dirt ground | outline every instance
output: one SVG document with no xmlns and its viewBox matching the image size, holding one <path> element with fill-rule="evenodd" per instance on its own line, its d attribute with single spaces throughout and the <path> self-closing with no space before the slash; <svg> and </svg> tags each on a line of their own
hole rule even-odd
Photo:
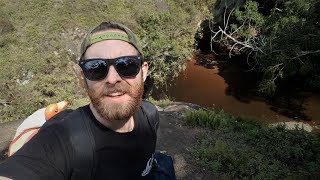
<svg viewBox="0 0 320 180">
<path fill-rule="evenodd" d="M 209 180 L 216 179 L 209 171 L 204 169 L 197 165 L 196 160 L 192 155 L 192 153 L 195 147 L 194 147 L 197 141 L 197 137 L 200 136 L 203 130 L 195 128 L 191 128 L 185 125 L 184 126 L 184 121 L 183 112 L 189 109 L 194 108 L 198 108 L 197 106 L 187 103 L 172 103 L 172 104 L 163 109 L 164 108 L 159 108 L 160 120 L 160 124 L 158 132 L 158 136 L 157 149 L 158 150 L 172 156 L 173 157 L 177 180 Z M 14 135 L 16 129 L 21 123 L 21 121 L 0 124 L 0 163 L 6 158 L 7 154 L 7 148 Z"/>
<path fill-rule="evenodd" d="M 174 103 L 164 109 L 159 108 L 160 116 L 160 126 L 158 132 L 158 139 L 157 150 L 163 151 L 172 156 L 174 160 L 174 164 L 177 180 L 209 180 L 216 179 L 209 171 L 202 168 L 197 164 L 196 159 L 192 156 L 195 146 L 197 142 L 197 138 L 205 131 L 203 130 L 189 127 L 184 124 L 184 117 L 183 112 L 189 109 L 194 108 L 198 108 L 197 106 L 187 103 Z"/>
</svg>

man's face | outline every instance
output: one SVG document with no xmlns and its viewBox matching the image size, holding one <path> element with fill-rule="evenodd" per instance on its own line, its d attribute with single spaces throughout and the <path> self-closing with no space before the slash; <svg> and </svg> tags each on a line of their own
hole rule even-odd
<svg viewBox="0 0 320 180">
<path fill-rule="evenodd" d="M 117 72 L 113 65 L 109 67 L 109 71 L 107 75 L 104 79 L 97 81 L 93 81 L 86 79 L 85 80 L 86 87 L 92 104 L 95 109 L 104 120 L 112 121 L 117 120 L 128 120 L 134 113 L 137 108 L 140 104 L 142 98 L 144 83 L 147 74 L 148 68 L 147 63 L 143 63 L 139 73 L 135 77 L 131 78 L 122 78 Z M 94 44 L 90 46 L 87 50 L 84 55 L 84 59 L 100 58 L 111 59 L 123 56 L 130 56 L 138 54 L 137 50 L 130 44 L 126 42 L 119 40 L 106 40 Z"/>
</svg>

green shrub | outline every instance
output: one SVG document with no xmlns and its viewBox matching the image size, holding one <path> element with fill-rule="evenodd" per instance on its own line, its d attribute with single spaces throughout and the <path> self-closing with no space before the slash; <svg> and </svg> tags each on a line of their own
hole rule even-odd
<svg viewBox="0 0 320 180">
<path fill-rule="evenodd" d="M 209 111 L 201 110 L 191 111 L 186 114 L 186 121 L 189 125 L 209 128 L 214 130 L 207 135 L 200 138 L 198 146 L 195 154 L 204 166 L 208 167 L 216 174 L 229 178 L 252 179 L 281 179 L 304 178 L 314 178 L 320 175 L 318 170 L 320 166 L 320 134 L 311 133 L 301 130 L 286 130 L 283 126 L 275 127 L 270 127 L 265 124 L 249 119 L 230 116 L 222 111 L 212 110 Z"/>
<path fill-rule="evenodd" d="M 262 10 L 267 3 L 262 3 L 262 1 L 253 1 L 249 0 L 244 2 L 243 6 L 235 8 L 229 19 L 228 25 L 225 29 L 227 34 L 233 37 L 229 37 L 220 42 L 230 49 L 233 49 L 235 54 L 241 53 L 248 56 L 254 60 L 247 61 L 249 66 L 254 67 L 258 74 L 262 74 L 261 82 L 258 87 L 260 93 L 269 96 L 273 96 L 279 85 L 285 81 L 298 79 L 302 79 L 299 85 L 299 87 L 318 90 L 320 89 L 320 71 L 319 73 L 320 64 L 318 60 L 320 56 L 319 41 L 320 43 L 320 33 L 319 14 L 320 2 L 316 0 L 308 0 L 304 1 L 298 0 L 292 0 L 282 1 L 278 0 L 274 1 L 274 5 L 269 12 L 262 12 Z M 234 7 L 228 7 L 229 12 Z M 224 28 L 224 23 L 218 25 Z M 219 32 L 216 26 L 215 31 Z M 227 13 L 226 20 L 229 17 Z M 218 40 L 219 34 L 215 40 Z"/>
<path fill-rule="evenodd" d="M 167 97 L 164 98 L 159 100 L 155 100 L 154 98 L 150 97 L 149 96 L 147 100 L 156 105 L 160 107 L 164 108 L 171 104 L 173 101 Z"/>
</svg>

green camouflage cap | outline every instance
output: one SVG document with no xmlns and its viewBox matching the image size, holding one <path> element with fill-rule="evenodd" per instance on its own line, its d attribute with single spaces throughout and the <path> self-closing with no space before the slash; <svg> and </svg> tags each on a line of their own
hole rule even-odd
<svg viewBox="0 0 320 180">
<path fill-rule="evenodd" d="M 139 44 L 137 36 L 127 27 L 124 25 L 120 23 L 112 22 L 103 22 L 93 28 L 89 31 L 87 33 L 81 45 L 80 54 L 80 58 L 83 58 L 82 57 L 88 48 L 89 47 L 93 44 L 101 41 L 108 40 L 121 40 L 129 43 L 135 47 L 142 56 L 141 45 Z M 125 34 L 121 32 L 117 32 L 105 31 L 109 29 L 118 29 L 123 31 L 127 34 Z M 108 26 L 108 28 L 101 28 L 103 24 Z M 95 33 L 95 32 L 99 32 L 100 33 Z"/>
</svg>

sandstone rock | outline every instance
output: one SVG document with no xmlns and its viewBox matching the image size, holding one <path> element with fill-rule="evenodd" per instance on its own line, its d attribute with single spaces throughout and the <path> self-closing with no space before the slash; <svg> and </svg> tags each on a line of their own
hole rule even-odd
<svg viewBox="0 0 320 180">
<path fill-rule="evenodd" d="M 311 132 L 313 129 L 311 125 L 301 122 L 291 121 L 287 122 L 283 122 L 271 124 L 269 125 L 273 127 L 276 126 L 284 126 L 286 129 L 291 130 L 299 129 L 300 130 L 304 130 L 308 132 Z"/>
<path fill-rule="evenodd" d="M 179 102 L 175 102 L 173 103 L 172 103 L 168 106 L 163 109 L 163 111 L 168 112 L 184 112 L 195 109 L 199 109 L 201 107 L 195 104 L 189 103 Z"/>
</svg>

